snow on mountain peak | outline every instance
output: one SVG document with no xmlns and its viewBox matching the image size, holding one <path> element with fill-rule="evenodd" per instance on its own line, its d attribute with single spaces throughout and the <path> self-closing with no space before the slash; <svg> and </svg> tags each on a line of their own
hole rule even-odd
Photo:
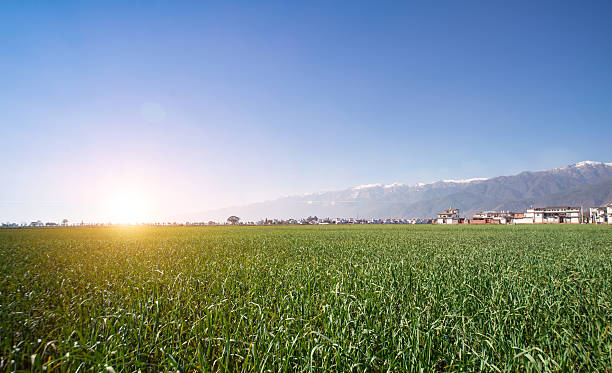
<svg viewBox="0 0 612 373">
<path fill-rule="evenodd" d="M 583 161 L 575 164 L 574 166 L 577 167 L 582 167 L 592 165 L 601 165 L 604 163 L 602 162 L 590 161 L 586 160 L 588 161 Z"/>
<path fill-rule="evenodd" d="M 366 184 L 353 187 L 354 190 L 359 190 L 372 188 L 376 187 L 380 187 L 383 185 L 381 184 L 378 183 L 374 184 Z"/>
<path fill-rule="evenodd" d="M 352 187 L 352 190 L 364 190 L 374 188 L 380 188 L 391 189 L 391 188 L 408 186 L 409 185 L 396 182 L 389 184 L 383 184 L 379 183 L 358 185 L 359 186 Z M 438 183 L 451 183 L 462 184 L 474 182 L 479 181 L 484 181 L 490 178 L 471 178 L 467 179 L 455 180 L 451 179 L 439 181 Z M 421 187 L 432 184 L 436 184 L 435 183 L 417 183 L 413 185 L 410 185 L 412 187 Z"/>
<path fill-rule="evenodd" d="M 351 189 L 356 190 L 363 190 L 373 188 L 380 188 L 391 189 L 391 188 L 408 186 L 413 187 L 422 187 L 431 184 L 435 184 L 437 183 L 417 183 L 413 185 L 409 185 L 401 183 L 395 182 L 394 183 L 388 184 L 374 183 L 376 184 L 367 184 L 356 186 Z M 578 163 L 560 168 L 553 169 L 554 171 L 561 170 L 566 170 L 570 168 L 581 168 L 590 166 L 594 166 L 603 165 L 608 167 L 612 167 L 612 162 L 607 163 L 595 161 L 591 161 L 587 160 L 587 161 L 578 162 Z M 442 183 L 465 184 L 469 183 L 489 180 L 491 178 L 471 178 L 467 179 L 448 179 L 436 182 Z"/>
<path fill-rule="evenodd" d="M 582 168 L 596 166 L 601 166 L 612 167 L 612 163 L 607 163 L 595 161 L 590 161 L 586 160 L 588 161 L 583 161 L 567 166 L 553 169 L 553 171 L 565 170 L 578 168 Z"/>
<path fill-rule="evenodd" d="M 603 165 L 608 167 L 612 167 L 612 163 L 607 163 L 595 161 L 583 161 L 575 164 L 571 167 L 579 167 L 592 166 Z"/>
<path fill-rule="evenodd" d="M 359 190 L 382 187 L 386 189 L 397 187 L 405 186 L 406 184 L 395 182 L 396 183 L 386 184 L 377 183 L 371 184 L 367 184 L 356 186 L 351 189 L 355 190 Z"/>
<path fill-rule="evenodd" d="M 395 183 L 384 185 L 384 188 L 392 188 L 397 187 L 404 186 L 404 184 L 395 182 Z"/>
<path fill-rule="evenodd" d="M 469 183 L 477 181 L 481 181 L 488 180 L 488 178 L 471 178 L 471 179 L 453 180 L 444 180 L 441 182 L 448 183 Z"/>
</svg>

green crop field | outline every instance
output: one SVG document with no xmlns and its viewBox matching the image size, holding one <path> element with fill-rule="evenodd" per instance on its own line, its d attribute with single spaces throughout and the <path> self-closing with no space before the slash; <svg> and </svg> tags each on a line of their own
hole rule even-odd
<svg viewBox="0 0 612 373">
<path fill-rule="evenodd" d="M 612 227 L 590 226 L 486 226 L 472 227 L 410 226 L 314 226 L 308 227 L 144 227 L 29 229 L 0 230 L 0 371 L 225 371 L 521 371 L 612 371 Z"/>
</svg>

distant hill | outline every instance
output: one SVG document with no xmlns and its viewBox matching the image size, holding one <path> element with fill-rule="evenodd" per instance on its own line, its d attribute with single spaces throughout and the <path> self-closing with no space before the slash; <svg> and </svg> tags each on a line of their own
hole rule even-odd
<svg viewBox="0 0 612 373">
<path fill-rule="evenodd" d="M 604 204 L 612 201 L 612 163 L 586 161 L 572 165 L 545 171 L 533 172 L 523 172 L 516 175 L 462 180 L 445 180 L 427 184 L 392 184 L 388 185 L 376 184 L 358 186 L 340 191 L 321 192 L 281 198 L 275 200 L 237 207 L 205 212 L 198 215 L 197 220 L 224 219 L 230 215 L 238 215 L 244 220 L 255 220 L 263 218 L 297 218 L 310 216 L 329 217 L 396 218 L 431 217 L 449 206 L 460 209 L 462 216 L 470 216 L 477 212 L 487 210 L 524 210 L 531 206 L 574 205 L 587 207 Z"/>
<path fill-rule="evenodd" d="M 612 177 L 598 184 L 575 187 L 556 193 L 536 198 L 513 202 L 506 202 L 497 206 L 497 210 L 524 209 L 530 206 L 542 207 L 543 206 L 581 206 L 586 207 L 601 206 L 606 204 L 612 202 Z"/>
</svg>

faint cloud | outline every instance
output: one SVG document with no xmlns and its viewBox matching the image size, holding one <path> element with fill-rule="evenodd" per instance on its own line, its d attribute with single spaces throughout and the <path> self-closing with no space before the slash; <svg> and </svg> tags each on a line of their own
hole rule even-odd
<svg viewBox="0 0 612 373">
<path fill-rule="evenodd" d="M 163 121 L 166 117 L 166 113 L 163 107 L 159 103 L 153 102 L 146 102 L 141 105 L 141 115 L 143 119 L 147 122 L 152 123 L 158 123 Z"/>
</svg>

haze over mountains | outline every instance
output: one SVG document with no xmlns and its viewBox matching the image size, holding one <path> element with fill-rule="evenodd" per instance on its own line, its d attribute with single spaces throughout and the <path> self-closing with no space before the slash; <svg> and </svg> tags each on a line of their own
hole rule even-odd
<svg viewBox="0 0 612 373">
<path fill-rule="evenodd" d="M 220 220 L 230 215 L 238 215 L 243 220 L 256 220 L 264 218 L 298 218 L 310 216 L 327 217 L 398 218 L 433 217 L 439 212 L 451 206 L 460 209 L 462 216 L 470 216 L 477 212 L 488 210 L 503 210 L 522 211 L 532 206 L 536 207 L 561 205 L 590 207 L 612 202 L 612 163 L 586 161 L 546 171 L 530 172 L 523 172 L 516 175 L 462 180 L 445 180 L 427 184 L 374 184 L 358 186 L 344 190 L 312 193 L 281 198 L 275 200 L 206 212 L 197 215 L 199 220 L 213 219 Z"/>
</svg>

